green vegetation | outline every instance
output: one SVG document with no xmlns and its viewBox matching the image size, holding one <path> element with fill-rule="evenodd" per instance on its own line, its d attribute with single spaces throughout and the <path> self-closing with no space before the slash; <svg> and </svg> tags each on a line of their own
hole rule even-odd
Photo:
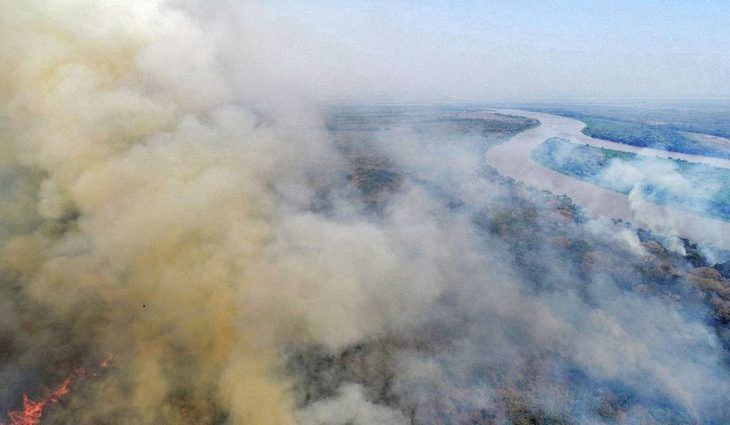
<svg viewBox="0 0 730 425">
<path fill-rule="evenodd" d="M 663 127 L 655 127 L 640 123 L 628 122 L 592 117 L 584 117 L 580 119 L 586 123 L 583 133 L 592 137 L 628 144 L 634 146 L 656 148 L 676 152 L 701 155 L 708 155 L 713 153 L 708 151 L 678 131 Z M 730 153 L 719 152 L 729 157 Z"/>
<path fill-rule="evenodd" d="M 556 114 L 577 119 L 587 124 L 582 133 L 592 137 L 635 146 L 661 149 L 673 152 L 709 156 L 730 159 L 730 140 L 724 143 L 711 140 L 707 135 L 722 137 L 730 137 L 730 127 L 722 125 L 720 118 L 730 119 L 730 115 L 715 116 L 711 114 L 712 120 L 702 120 L 694 113 L 689 115 L 699 123 L 690 123 L 684 114 L 674 111 L 666 111 L 650 113 L 644 110 L 634 111 L 619 111 L 580 107 L 571 108 L 533 107 L 526 109 Z"/>
<path fill-rule="evenodd" d="M 531 157 L 540 164 L 572 177 L 625 194 L 637 189 L 641 191 L 643 197 L 652 202 L 672 205 L 692 212 L 715 217 L 730 221 L 730 170 L 681 160 L 652 158 L 636 154 L 572 143 L 566 139 L 552 138 L 547 140 L 531 153 Z M 619 179 L 606 176 L 610 167 L 627 166 Z M 669 183 L 678 181 L 686 183 L 680 187 Z"/>
</svg>

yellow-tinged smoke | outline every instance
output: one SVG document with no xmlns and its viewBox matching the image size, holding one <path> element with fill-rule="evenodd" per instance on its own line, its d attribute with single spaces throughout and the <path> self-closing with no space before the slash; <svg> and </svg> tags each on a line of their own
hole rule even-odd
<svg viewBox="0 0 730 425">
<path fill-rule="evenodd" d="M 670 306 L 612 284 L 604 274 L 594 280 L 576 279 L 549 253 L 556 245 L 538 243 L 526 276 L 545 269 L 546 288 L 508 269 L 509 247 L 521 251 L 551 233 L 535 232 L 523 247 L 484 238 L 468 210 L 501 213 L 514 205 L 485 206 L 510 196 L 480 196 L 492 189 L 509 190 L 481 178 L 480 160 L 458 147 L 442 161 L 444 141 L 423 143 L 400 133 L 388 151 L 410 177 L 384 206 L 381 219 L 359 214 L 361 205 L 344 186 L 343 162 L 297 102 L 286 71 L 277 60 L 298 49 L 276 49 L 289 32 L 270 30 L 256 19 L 256 5 L 222 2 L 183 1 L 186 10 L 162 0 L 0 0 L 0 253 L 0 377 L 17 379 L 0 387 L 3 402 L 8 398 L 5 388 L 29 381 L 37 388 L 64 381 L 64 368 L 93 364 L 113 354 L 112 368 L 73 383 L 72 396 L 48 410 L 48 423 L 95 424 L 171 424 L 408 423 L 405 410 L 426 421 L 463 420 L 464 405 L 480 415 L 494 409 L 537 368 L 534 359 L 562 363 L 557 370 L 580 368 L 594 382 L 624 382 L 665 405 L 657 391 L 699 413 L 697 406 L 726 406 L 727 381 L 714 331 Z M 402 398 L 401 411 L 376 402 L 365 385 L 339 385 L 336 395 L 323 391 L 296 412 L 281 353 L 320 345 L 337 351 L 372 342 L 372 361 L 388 371 L 374 379 Z M 426 189 L 430 180 L 450 185 L 468 207 L 455 209 Z M 523 394 L 571 416 L 576 405 L 550 406 L 562 398 L 560 382 L 556 390 Z M 392 357 L 378 354 L 391 337 L 404 345 Z M 571 224 L 564 233 L 582 241 L 589 236 Z M 517 190 L 515 212 L 530 198 Z M 210 3 L 246 17 L 207 10 Z M 553 385 L 553 378 L 534 377 L 539 387 Z M 605 261 L 626 261 L 620 248 Z M 524 220 L 538 226 L 532 211 Z M 574 398 L 587 406 L 583 394 Z"/>
<path fill-rule="evenodd" d="M 306 179 L 305 157 L 326 157 L 328 148 L 314 142 L 305 143 L 308 154 L 292 148 L 286 136 L 264 125 L 245 107 L 232 105 L 215 61 L 215 48 L 191 19 L 162 1 L 144 0 L 107 1 L 89 0 L 45 1 L 12 0 L 0 5 L 0 93 L 2 97 L 1 167 L 15 178 L 15 193 L 5 198 L 2 211 L 15 211 L 3 220 L 1 274 L 22 286 L 24 294 L 47 309 L 51 321 L 68 331 L 70 348 L 86 344 L 99 353 L 114 352 L 114 368 L 75 397 L 58 417 L 74 423 L 213 423 L 223 413 L 234 424 L 284 424 L 294 422 L 286 379 L 277 378 L 282 341 L 301 339 L 337 346 L 379 331 L 383 323 L 364 324 L 350 306 L 332 307 L 343 299 L 357 299 L 358 282 L 350 269 L 341 270 L 320 256 L 290 249 L 287 241 L 318 239 L 296 225 L 314 218 L 286 218 L 290 231 L 284 238 L 275 223 L 282 207 L 270 188 L 278 184 L 298 185 Z M 380 247 L 377 230 L 362 226 L 349 236 L 332 236 L 331 255 L 364 235 Z M 361 314 L 373 313 L 366 305 Z"/>
</svg>

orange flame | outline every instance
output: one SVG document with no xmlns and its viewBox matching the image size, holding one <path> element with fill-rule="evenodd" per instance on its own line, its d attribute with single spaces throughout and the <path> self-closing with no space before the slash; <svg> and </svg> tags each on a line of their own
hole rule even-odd
<svg viewBox="0 0 730 425">
<path fill-rule="evenodd" d="M 61 399 L 70 392 L 70 386 L 74 379 L 80 378 L 85 375 L 85 370 L 79 367 L 71 376 L 67 378 L 57 387 L 51 391 L 47 391 L 45 397 L 38 400 L 33 400 L 29 398 L 27 394 L 23 394 L 23 406 L 21 410 L 10 411 L 7 413 L 10 423 L 0 422 L 0 425 L 39 425 L 45 409 L 49 406 L 57 404 Z M 99 364 L 100 368 L 105 369 L 109 366 L 113 357 L 110 352 Z"/>
<path fill-rule="evenodd" d="M 105 369 L 108 367 L 113 359 L 113 354 L 111 353 L 107 353 L 106 357 L 102 360 L 100 361 L 99 366 L 100 368 Z"/>
<path fill-rule="evenodd" d="M 25 393 L 23 396 L 23 406 L 22 410 L 8 412 L 8 416 L 10 420 L 10 425 L 38 425 L 42 417 L 44 411 L 47 406 L 55 404 L 64 396 L 69 392 L 72 379 L 67 377 L 60 386 L 49 392 L 45 398 L 38 400 L 32 400 Z"/>
</svg>

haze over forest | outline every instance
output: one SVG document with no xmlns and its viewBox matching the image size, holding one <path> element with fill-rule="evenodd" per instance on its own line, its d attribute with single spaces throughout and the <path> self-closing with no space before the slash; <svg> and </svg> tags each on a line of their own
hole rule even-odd
<svg viewBox="0 0 730 425">
<path fill-rule="evenodd" d="M 0 425 L 238 425 L 623 424 L 722 425 L 730 423 L 730 93 L 730 7 L 722 1 L 407 2 L 401 1 L 10 0 L 0 2 L 0 284 Z"/>
</svg>

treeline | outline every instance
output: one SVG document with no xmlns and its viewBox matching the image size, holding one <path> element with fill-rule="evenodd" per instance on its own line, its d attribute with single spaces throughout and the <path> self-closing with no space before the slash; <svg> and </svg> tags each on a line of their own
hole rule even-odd
<svg viewBox="0 0 730 425">
<path fill-rule="evenodd" d="M 582 132 L 588 136 L 641 147 L 654 148 L 681 153 L 730 158 L 730 153 L 705 147 L 676 130 L 661 126 L 653 126 L 641 123 L 621 121 L 601 118 L 584 116 L 579 119 L 587 124 Z"/>
<path fill-rule="evenodd" d="M 725 136 L 727 132 L 721 131 L 715 132 L 693 126 L 664 123 L 655 125 L 635 120 L 627 120 L 590 115 L 575 111 L 558 108 L 524 108 L 537 111 L 550 113 L 577 119 L 584 122 L 586 126 L 582 132 L 591 137 L 641 147 L 652 148 L 681 153 L 707 156 L 730 159 L 730 151 L 718 149 L 703 144 L 687 136 L 682 132 L 691 131 L 718 136 Z"/>
</svg>

